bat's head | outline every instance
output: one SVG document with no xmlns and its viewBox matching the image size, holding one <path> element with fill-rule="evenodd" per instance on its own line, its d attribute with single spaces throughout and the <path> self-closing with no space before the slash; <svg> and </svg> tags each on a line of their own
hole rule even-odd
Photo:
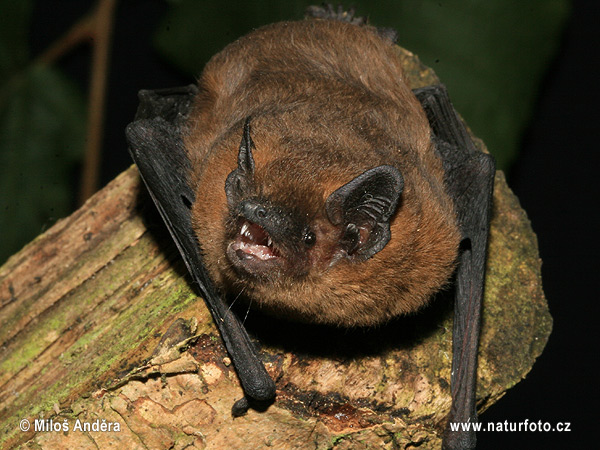
<svg viewBox="0 0 600 450">
<path fill-rule="evenodd" d="M 250 133 L 249 119 L 245 124 L 238 155 L 238 167 L 228 175 L 225 185 L 229 214 L 227 237 L 226 256 L 239 276 L 261 280 L 282 281 L 286 279 L 296 280 L 328 270 L 342 261 L 362 261 L 371 257 L 384 248 L 390 239 L 390 220 L 396 209 L 403 187 L 403 179 L 398 169 L 388 165 L 383 165 L 370 169 L 339 187 L 323 201 L 323 194 L 306 180 L 294 184 L 293 178 L 294 168 L 289 166 L 281 169 L 285 176 L 275 176 L 280 182 L 272 179 L 265 181 L 255 175 L 255 164 L 252 152 L 254 146 Z"/>
</svg>

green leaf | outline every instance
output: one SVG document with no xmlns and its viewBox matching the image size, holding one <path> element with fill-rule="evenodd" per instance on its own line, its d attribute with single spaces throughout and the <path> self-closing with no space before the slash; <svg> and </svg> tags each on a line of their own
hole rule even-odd
<svg viewBox="0 0 600 450">
<path fill-rule="evenodd" d="M 357 15 L 368 16 L 371 24 L 397 29 L 399 33 L 398 44 L 417 54 L 425 64 L 433 68 L 448 88 L 454 103 L 476 135 L 482 138 L 496 158 L 500 168 L 506 168 L 518 149 L 522 133 L 531 116 L 542 78 L 558 46 L 562 28 L 569 11 L 568 0 L 531 0 L 524 2 L 517 0 L 381 0 L 376 3 L 364 0 L 353 0 Z M 274 21 L 300 19 L 307 5 L 320 3 L 313 1 L 276 2 L 272 0 L 236 1 L 219 3 L 194 0 L 174 2 L 171 10 L 157 33 L 156 45 L 164 56 L 190 75 L 197 76 L 208 59 L 228 43 L 254 28 Z"/>
<path fill-rule="evenodd" d="M 72 187 L 70 183 L 75 165 L 81 158 L 84 141 L 86 110 L 84 100 L 76 88 L 57 70 L 40 66 L 31 66 L 2 87 L 0 99 L 0 236 L 2 236 L 0 250 L 0 261 L 20 249 L 25 242 L 29 241 L 58 218 L 67 214 L 72 207 Z"/>
<path fill-rule="evenodd" d="M 522 134 L 531 117 L 543 76 L 557 50 L 564 24 L 569 12 L 570 4 L 567 0 L 531 0 L 524 2 L 517 0 L 404 0 L 400 2 L 385 0 L 377 4 L 388 11 L 374 10 L 371 16 L 372 22 L 397 29 L 399 33 L 399 44 L 417 54 L 425 64 L 433 68 L 441 80 L 447 86 L 454 104 L 476 135 L 482 138 L 496 159 L 499 168 L 506 169 L 515 156 L 521 141 Z"/>
</svg>

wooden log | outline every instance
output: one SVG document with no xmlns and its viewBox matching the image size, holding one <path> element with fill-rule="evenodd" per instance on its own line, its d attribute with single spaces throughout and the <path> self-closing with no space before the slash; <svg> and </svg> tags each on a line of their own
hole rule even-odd
<svg viewBox="0 0 600 450">
<path fill-rule="evenodd" d="M 35 239 L 0 269 L 0 446 L 7 448 L 245 448 L 404 448 L 410 444 L 425 449 L 440 448 L 440 433 L 450 406 L 451 304 L 448 293 L 438 296 L 426 310 L 376 329 L 350 331 L 288 323 L 250 311 L 246 322 L 277 385 L 277 401 L 264 411 L 251 410 L 246 416 L 233 419 L 230 406 L 243 395 L 235 372 L 204 303 L 193 294 L 184 265 L 140 181 L 135 168 L 131 167 L 72 214 Z M 478 407 L 483 411 L 526 375 L 547 341 L 552 323 L 542 291 L 536 238 L 518 201 L 507 187 L 502 172 L 496 175 L 478 375 Z M 439 82 L 411 53 L 400 48 L 410 86 L 417 87 Z"/>
</svg>

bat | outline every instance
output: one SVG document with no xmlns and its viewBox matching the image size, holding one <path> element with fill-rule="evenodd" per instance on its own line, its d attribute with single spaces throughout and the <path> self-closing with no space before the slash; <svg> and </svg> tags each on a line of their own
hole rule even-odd
<svg viewBox="0 0 600 450">
<path fill-rule="evenodd" d="M 351 327 L 375 325 L 422 308 L 436 292 L 453 283 L 455 291 L 451 388 L 453 402 L 447 423 L 476 422 L 475 388 L 481 305 L 495 165 L 492 157 L 477 150 L 441 84 L 412 91 L 405 83 L 399 58 L 394 49 L 393 32 L 368 26 L 364 21 L 340 10 L 311 7 L 309 20 L 273 24 L 259 29 L 229 45 L 208 62 L 196 86 L 140 92 L 140 108 L 126 132 L 130 152 L 149 191 L 219 329 L 243 387 L 244 397 L 233 405 L 233 415 L 242 415 L 249 407 L 274 401 L 275 385 L 262 364 L 243 326 L 228 307 L 227 298 L 241 296 L 268 313 L 295 320 Z M 474 449 L 474 431 L 453 431 L 447 426 L 444 436 L 444 449 Z"/>
</svg>

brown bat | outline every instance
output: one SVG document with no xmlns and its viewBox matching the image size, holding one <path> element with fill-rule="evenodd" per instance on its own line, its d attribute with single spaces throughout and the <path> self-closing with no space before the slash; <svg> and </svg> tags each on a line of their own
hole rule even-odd
<svg viewBox="0 0 600 450">
<path fill-rule="evenodd" d="M 298 320 L 352 327 L 378 324 L 423 307 L 435 293 L 455 280 L 456 292 L 453 350 L 452 405 L 449 422 L 476 421 L 475 388 L 478 334 L 494 166 L 491 156 L 477 152 L 441 85 L 412 92 L 405 83 L 400 59 L 388 34 L 340 12 L 313 8 L 312 14 L 326 19 L 272 24 L 233 42 L 208 62 L 196 87 L 140 92 L 141 104 L 136 120 L 126 130 L 132 155 L 192 274 L 212 312 L 237 369 L 246 397 L 234 405 L 234 414 L 244 413 L 252 400 L 272 401 L 276 388 L 261 364 L 243 327 L 227 307 L 226 295 L 241 295 L 267 312 Z M 444 448 L 475 448 L 475 433 L 446 431 Z"/>
</svg>

